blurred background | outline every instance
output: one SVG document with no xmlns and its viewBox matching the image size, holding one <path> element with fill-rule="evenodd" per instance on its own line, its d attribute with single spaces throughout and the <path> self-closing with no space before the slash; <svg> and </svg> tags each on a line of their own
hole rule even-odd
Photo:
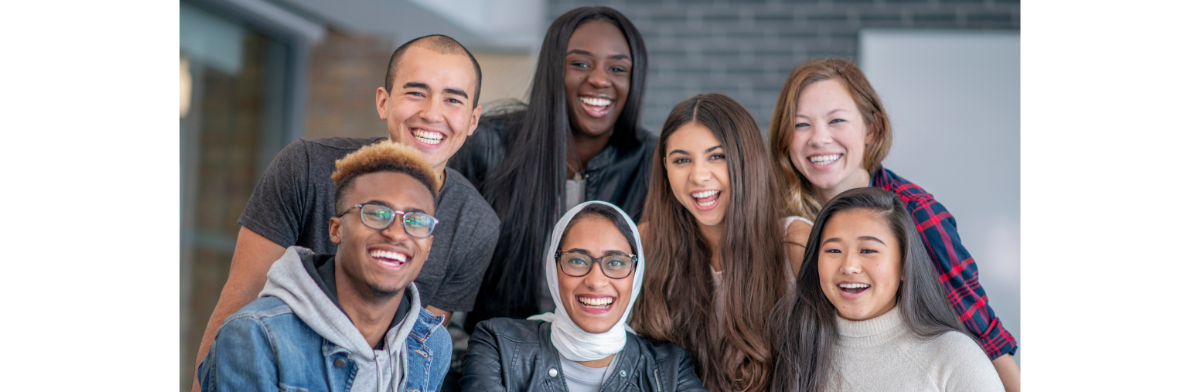
<svg viewBox="0 0 1200 392">
<path fill-rule="evenodd" d="M 284 145 L 301 137 L 387 135 L 374 107 L 375 88 L 382 86 L 389 55 L 400 44 L 423 35 L 438 33 L 457 38 L 478 58 L 484 74 L 481 99 L 485 111 L 507 97 L 524 100 L 545 29 L 554 18 L 573 7 L 605 5 L 623 12 L 642 32 L 649 54 L 649 71 L 641 124 L 657 134 L 670 108 L 687 97 L 706 92 L 723 92 L 744 104 L 757 119 L 764 134 L 781 87 L 791 70 L 806 59 L 839 56 L 857 62 L 882 97 L 895 127 L 894 146 L 884 165 L 928 190 L 957 217 L 962 240 L 974 257 L 994 310 L 1020 344 L 1020 211 L 1019 0 L 659 0 L 597 1 L 551 0 L 345 0 L 184 0 L 180 2 L 180 236 L 180 388 L 189 390 L 199 341 L 228 273 L 240 215 L 260 174 Z"/>
</svg>

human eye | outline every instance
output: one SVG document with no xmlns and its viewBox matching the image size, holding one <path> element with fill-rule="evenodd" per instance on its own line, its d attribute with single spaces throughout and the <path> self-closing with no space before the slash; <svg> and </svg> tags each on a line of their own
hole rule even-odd
<svg viewBox="0 0 1200 392">
<path fill-rule="evenodd" d="M 726 158 L 725 154 L 721 153 L 717 153 L 710 156 L 710 160 L 725 160 Z"/>
<path fill-rule="evenodd" d="M 836 118 L 834 119 L 833 119 L 828 123 L 832 124 L 848 122 L 844 119 Z"/>
<path fill-rule="evenodd" d="M 611 257 L 606 261 L 605 265 L 611 269 L 622 269 L 628 265 L 629 261 L 621 257 Z"/>
<path fill-rule="evenodd" d="M 424 93 L 419 91 L 408 91 L 404 93 L 409 96 L 416 97 L 424 97 Z"/>
<path fill-rule="evenodd" d="M 447 99 L 447 101 L 453 104 L 459 104 L 463 102 L 456 98 L 451 98 Z"/>
<path fill-rule="evenodd" d="M 800 122 L 795 125 L 796 129 L 807 128 L 811 125 L 808 123 L 804 122 Z"/>
<path fill-rule="evenodd" d="M 615 73 L 622 73 L 627 71 L 625 68 L 621 67 L 611 67 L 610 70 L 611 71 Z"/>
<path fill-rule="evenodd" d="M 586 68 L 591 67 L 589 66 L 591 65 L 586 62 L 580 61 L 573 61 L 570 63 L 573 67 L 574 66 L 582 68 Z"/>
<path fill-rule="evenodd" d="M 580 266 L 587 265 L 590 260 L 585 260 L 581 257 L 576 255 L 571 255 L 567 260 L 567 264 L 573 266 Z"/>
<path fill-rule="evenodd" d="M 838 254 L 842 253 L 840 249 L 834 248 L 830 248 L 823 251 L 826 253 L 837 254 Z"/>
<path fill-rule="evenodd" d="M 685 157 L 678 157 L 671 161 L 674 164 L 682 164 L 689 163 L 690 161 L 691 160 Z"/>
<path fill-rule="evenodd" d="M 878 253 L 878 251 L 873 249 L 868 248 L 864 248 L 860 250 L 860 253 L 869 254 Z"/>
</svg>

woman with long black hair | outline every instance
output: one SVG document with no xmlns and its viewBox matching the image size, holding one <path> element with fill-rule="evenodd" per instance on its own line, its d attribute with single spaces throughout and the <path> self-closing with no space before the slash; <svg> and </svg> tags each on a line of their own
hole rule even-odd
<svg viewBox="0 0 1200 392">
<path fill-rule="evenodd" d="M 818 215 L 807 244 L 794 295 L 778 305 L 777 339 L 780 343 L 772 382 L 773 391 L 895 390 L 948 391 L 1004 391 L 1004 387 L 983 349 L 961 322 L 948 301 L 920 234 L 900 197 L 882 188 L 864 187 L 843 192 L 828 202 Z"/>
<path fill-rule="evenodd" d="M 583 7 L 569 11 L 555 20 L 547 31 L 538 60 L 528 103 L 509 110 L 484 116 L 474 134 L 449 164 L 473 182 L 501 219 L 501 234 L 466 328 L 470 331 L 476 322 L 495 317 L 521 318 L 554 309 L 541 269 L 545 242 L 558 215 L 585 200 L 602 200 L 615 204 L 638 220 L 646 194 L 651 153 L 657 138 L 638 126 L 639 112 L 644 93 L 647 55 L 640 33 L 624 15 L 608 7 Z"/>
</svg>

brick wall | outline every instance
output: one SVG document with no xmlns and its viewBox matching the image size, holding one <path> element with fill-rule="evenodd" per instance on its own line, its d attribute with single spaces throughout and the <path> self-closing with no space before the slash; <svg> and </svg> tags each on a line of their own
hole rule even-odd
<svg viewBox="0 0 1200 392">
<path fill-rule="evenodd" d="M 589 5 L 605 5 L 621 11 L 637 26 L 645 39 L 650 59 L 642 124 L 657 134 L 670 110 L 683 99 L 700 93 L 719 92 L 730 95 L 748 108 L 765 132 L 783 82 L 795 66 L 808 59 L 838 56 L 857 61 L 859 29 L 866 28 L 907 29 L 990 29 L 1015 30 L 1020 28 L 1019 0 L 811 0 L 807 1 L 769 0 L 548 0 L 547 26 L 556 17 L 573 8 Z"/>
</svg>

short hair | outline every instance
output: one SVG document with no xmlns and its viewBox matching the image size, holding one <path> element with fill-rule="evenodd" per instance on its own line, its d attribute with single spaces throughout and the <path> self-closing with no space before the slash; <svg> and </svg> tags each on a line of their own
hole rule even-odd
<svg viewBox="0 0 1200 392">
<path fill-rule="evenodd" d="M 481 89 L 482 77 L 480 65 L 470 51 L 453 38 L 439 34 L 433 34 L 410 40 L 396 49 L 391 56 L 385 76 L 385 89 L 390 95 L 395 78 L 395 70 L 404 54 L 409 47 L 415 45 L 432 50 L 440 54 L 466 54 L 470 59 L 474 68 L 476 80 L 476 84 L 473 99 L 472 107 L 478 106 L 479 97 Z"/>
<path fill-rule="evenodd" d="M 336 168 L 331 177 L 336 187 L 335 196 L 335 210 L 343 210 L 342 201 L 356 178 L 362 175 L 378 172 L 397 172 L 406 174 L 416 179 L 426 186 L 436 201 L 440 180 L 431 166 L 419 153 L 415 148 L 388 140 L 384 140 L 377 143 L 365 146 L 335 162 Z"/>
</svg>

